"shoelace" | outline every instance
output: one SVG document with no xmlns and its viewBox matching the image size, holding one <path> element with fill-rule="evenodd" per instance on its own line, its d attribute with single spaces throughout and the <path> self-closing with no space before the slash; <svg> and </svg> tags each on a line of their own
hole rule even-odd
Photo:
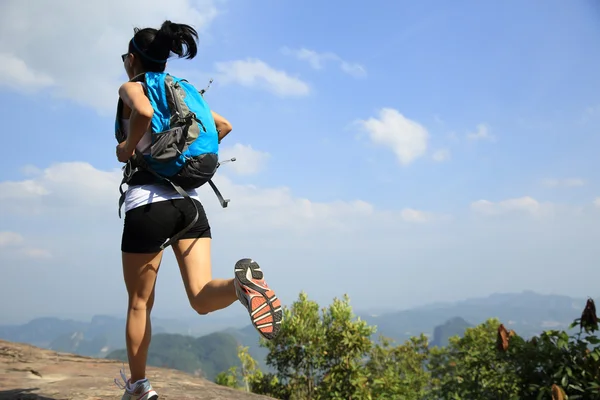
<svg viewBox="0 0 600 400">
<path fill-rule="evenodd" d="M 118 388 L 126 390 L 127 389 L 127 385 L 128 379 L 124 371 L 124 367 L 125 368 L 123 365 L 123 369 L 120 369 L 120 374 L 121 378 L 123 381 L 123 383 L 119 382 L 117 378 L 114 379 L 114 382 Z"/>
</svg>

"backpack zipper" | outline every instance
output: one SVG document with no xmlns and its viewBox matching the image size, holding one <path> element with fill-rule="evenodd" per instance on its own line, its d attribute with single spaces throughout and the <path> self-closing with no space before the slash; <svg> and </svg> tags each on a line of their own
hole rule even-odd
<svg viewBox="0 0 600 400">
<path fill-rule="evenodd" d="M 178 115 L 179 121 L 181 122 L 186 120 L 186 117 L 183 116 L 183 111 L 179 103 L 180 100 L 178 94 L 177 96 L 177 92 L 179 88 L 179 82 L 175 82 L 174 84 L 170 85 L 169 84 L 169 89 L 173 98 L 176 107 L 176 111 Z"/>
</svg>

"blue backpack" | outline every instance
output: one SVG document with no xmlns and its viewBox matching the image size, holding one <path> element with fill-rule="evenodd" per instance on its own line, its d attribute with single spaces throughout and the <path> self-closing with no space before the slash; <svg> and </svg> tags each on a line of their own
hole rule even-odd
<svg viewBox="0 0 600 400">
<path fill-rule="evenodd" d="M 224 209 L 230 200 L 225 200 L 211 180 L 219 165 L 218 151 L 219 143 L 219 135 L 209 107 L 203 97 L 204 91 L 199 91 L 187 81 L 173 76 L 167 73 L 147 72 L 130 79 L 145 84 L 145 90 L 154 111 L 151 123 L 152 139 L 149 154 L 141 154 L 138 150 L 123 168 L 124 176 L 119 188 L 121 195 L 119 202 L 119 216 L 121 216 L 121 208 L 125 198 L 125 193 L 122 188 L 123 184 L 142 184 L 160 182 L 169 183 L 179 194 L 193 202 L 196 212 L 196 217 L 185 229 L 163 244 L 162 249 L 175 241 L 195 224 L 198 218 L 198 209 L 185 190 L 196 189 L 208 182 L 215 192 Z M 115 126 L 115 136 L 119 143 L 127 139 L 121 128 L 121 117 L 124 104 L 119 97 Z"/>
</svg>

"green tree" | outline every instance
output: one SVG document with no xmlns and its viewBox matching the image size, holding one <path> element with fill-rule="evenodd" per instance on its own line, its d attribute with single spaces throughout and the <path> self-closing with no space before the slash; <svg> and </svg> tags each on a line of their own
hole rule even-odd
<svg viewBox="0 0 600 400">
<path fill-rule="evenodd" d="M 322 383 L 318 387 L 318 399 L 338 400 L 371 399 L 368 383 L 368 374 L 364 366 L 373 344 L 371 338 L 376 329 L 355 316 L 349 303 L 349 297 L 345 295 L 342 301 L 336 298 L 328 309 L 323 309 L 323 323 L 326 328 L 325 359 Z"/>
<path fill-rule="evenodd" d="M 258 393 L 281 399 L 286 399 L 290 398 L 290 393 L 289 388 L 284 385 L 280 384 L 276 376 L 272 374 L 264 374 L 258 367 L 257 361 L 252 358 L 248 351 L 248 347 L 238 346 L 238 357 L 242 365 L 241 368 L 234 366 L 216 376 L 215 383 L 220 385 L 251 392 Z"/>
<path fill-rule="evenodd" d="M 246 390 L 284 400 L 469 400 L 473 399 L 484 400 L 585 400 L 600 399 L 600 339 L 594 334 L 598 329 L 598 321 L 593 300 L 589 299 L 582 315 L 570 328 L 580 325 L 580 332 L 570 335 L 564 331 L 547 331 L 529 340 L 525 340 L 512 331 L 508 331 L 497 319 L 490 319 L 481 325 L 466 330 L 463 337 L 451 337 L 446 347 L 430 347 L 425 335 L 414 337 L 400 345 L 393 345 L 391 341 L 383 337 L 375 344 L 371 339 L 375 329 L 354 316 L 347 295 L 342 299 L 335 299 L 329 307 L 320 309 L 317 303 L 309 300 L 305 293 L 301 293 L 290 309 L 284 308 L 285 319 L 279 336 L 271 342 L 261 341 L 262 345 L 268 349 L 267 363 L 277 370 L 275 374 L 264 374 L 248 353 L 248 348 L 240 347 L 237 352 L 242 368 L 234 368 L 217 376 L 217 383 Z"/>
<path fill-rule="evenodd" d="M 510 337 L 507 344 L 498 348 L 501 354 L 519 378 L 519 390 L 520 398 L 524 400 L 535 399 L 552 396 L 552 390 L 560 390 L 565 399 L 600 399 L 600 340 L 594 333 L 598 328 L 594 305 L 592 300 L 588 300 L 581 318 L 574 321 L 570 328 L 580 325 L 580 332 L 570 336 L 566 331 L 549 330 L 527 341 L 517 335 Z"/>
<path fill-rule="evenodd" d="M 492 399 L 505 400 L 518 399 L 518 378 L 514 370 L 504 358 L 499 355 L 496 349 L 497 341 L 497 332 L 500 322 L 496 319 L 490 319 L 483 324 L 466 330 L 463 338 L 455 337 L 450 338 L 448 346 L 441 348 L 432 348 L 429 366 L 432 378 L 432 389 L 429 395 L 430 399 L 452 399 L 456 400 L 479 399 L 483 400 Z"/>
<path fill-rule="evenodd" d="M 371 395 L 373 399 L 382 400 L 419 400 L 424 398 L 429 389 L 431 377 L 425 366 L 429 357 L 429 349 L 427 337 L 423 334 L 417 337 L 413 337 L 400 346 L 392 346 L 392 342 L 388 338 L 381 337 L 379 343 L 375 344 L 371 350 L 369 360 L 366 365 L 368 371 L 371 389 Z"/>
<path fill-rule="evenodd" d="M 308 299 L 307 293 L 301 292 L 297 301 L 292 304 L 290 308 L 284 307 L 284 320 L 279 335 L 271 341 L 261 340 L 261 345 L 269 349 L 269 353 L 266 358 L 266 363 L 277 371 L 278 381 L 287 386 L 291 394 L 291 399 L 315 399 L 315 390 L 322 378 L 327 346 L 326 339 L 327 329 L 321 317 L 318 304 Z"/>
<path fill-rule="evenodd" d="M 262 345 L 268 348 L 267 364 L 274 368 L 277 372 L 274 376 L 267 376 L 271 383 L 277 378 L 277 384 L 269 386 L 273 390 L 275 385 L 281 393 L 283 385 L 287 388 L 287 399 L 369 399 L 368 377 L 364 365 L 366 359 L 372 346 L 371 335 L 375 329 L 354 316 L 347 295 L 342 299 L 335 299 L 330 306 L 321 310 L 316 302 L 309 300 L 307 294 L 302 292 L 290 308 L 284 308 L 284 323 L 278 336 L 272 341 L 261 341 Z"/>
<path fill-rule="evenodd" d="M 215 383 L 224 386 L 236 389 L 239 388 L 238 375 L 238 368 L 234 366 L 229 368 L 228 372 L 223 371 L 218 374 L 215 379 Z"/>
</svg>

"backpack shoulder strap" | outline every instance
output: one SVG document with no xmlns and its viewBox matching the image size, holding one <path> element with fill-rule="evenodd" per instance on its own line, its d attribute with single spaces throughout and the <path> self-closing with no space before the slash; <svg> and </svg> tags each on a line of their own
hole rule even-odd
<svg viewBox="0 0 600 400">
<path fill-rule="evenodd" d="M 119 96 L 117 107 L 115 122 L 115 137 L 118 143 L 120 143 L 127 139 L 126 138 L 121 126 L 121 121 L 123 110 L 124 104 L 121 98 Z"/>
<path fill-rule="evenodd" d="M 227 208 L 228 204 L 230 201 L 230 199 L 224 199 L 222 195 L 216 186 L 213 182 L 211 178 L 208 182 L 213 190 L 219 201 L 222 207 L 223 208 Z"/>
</svg>

